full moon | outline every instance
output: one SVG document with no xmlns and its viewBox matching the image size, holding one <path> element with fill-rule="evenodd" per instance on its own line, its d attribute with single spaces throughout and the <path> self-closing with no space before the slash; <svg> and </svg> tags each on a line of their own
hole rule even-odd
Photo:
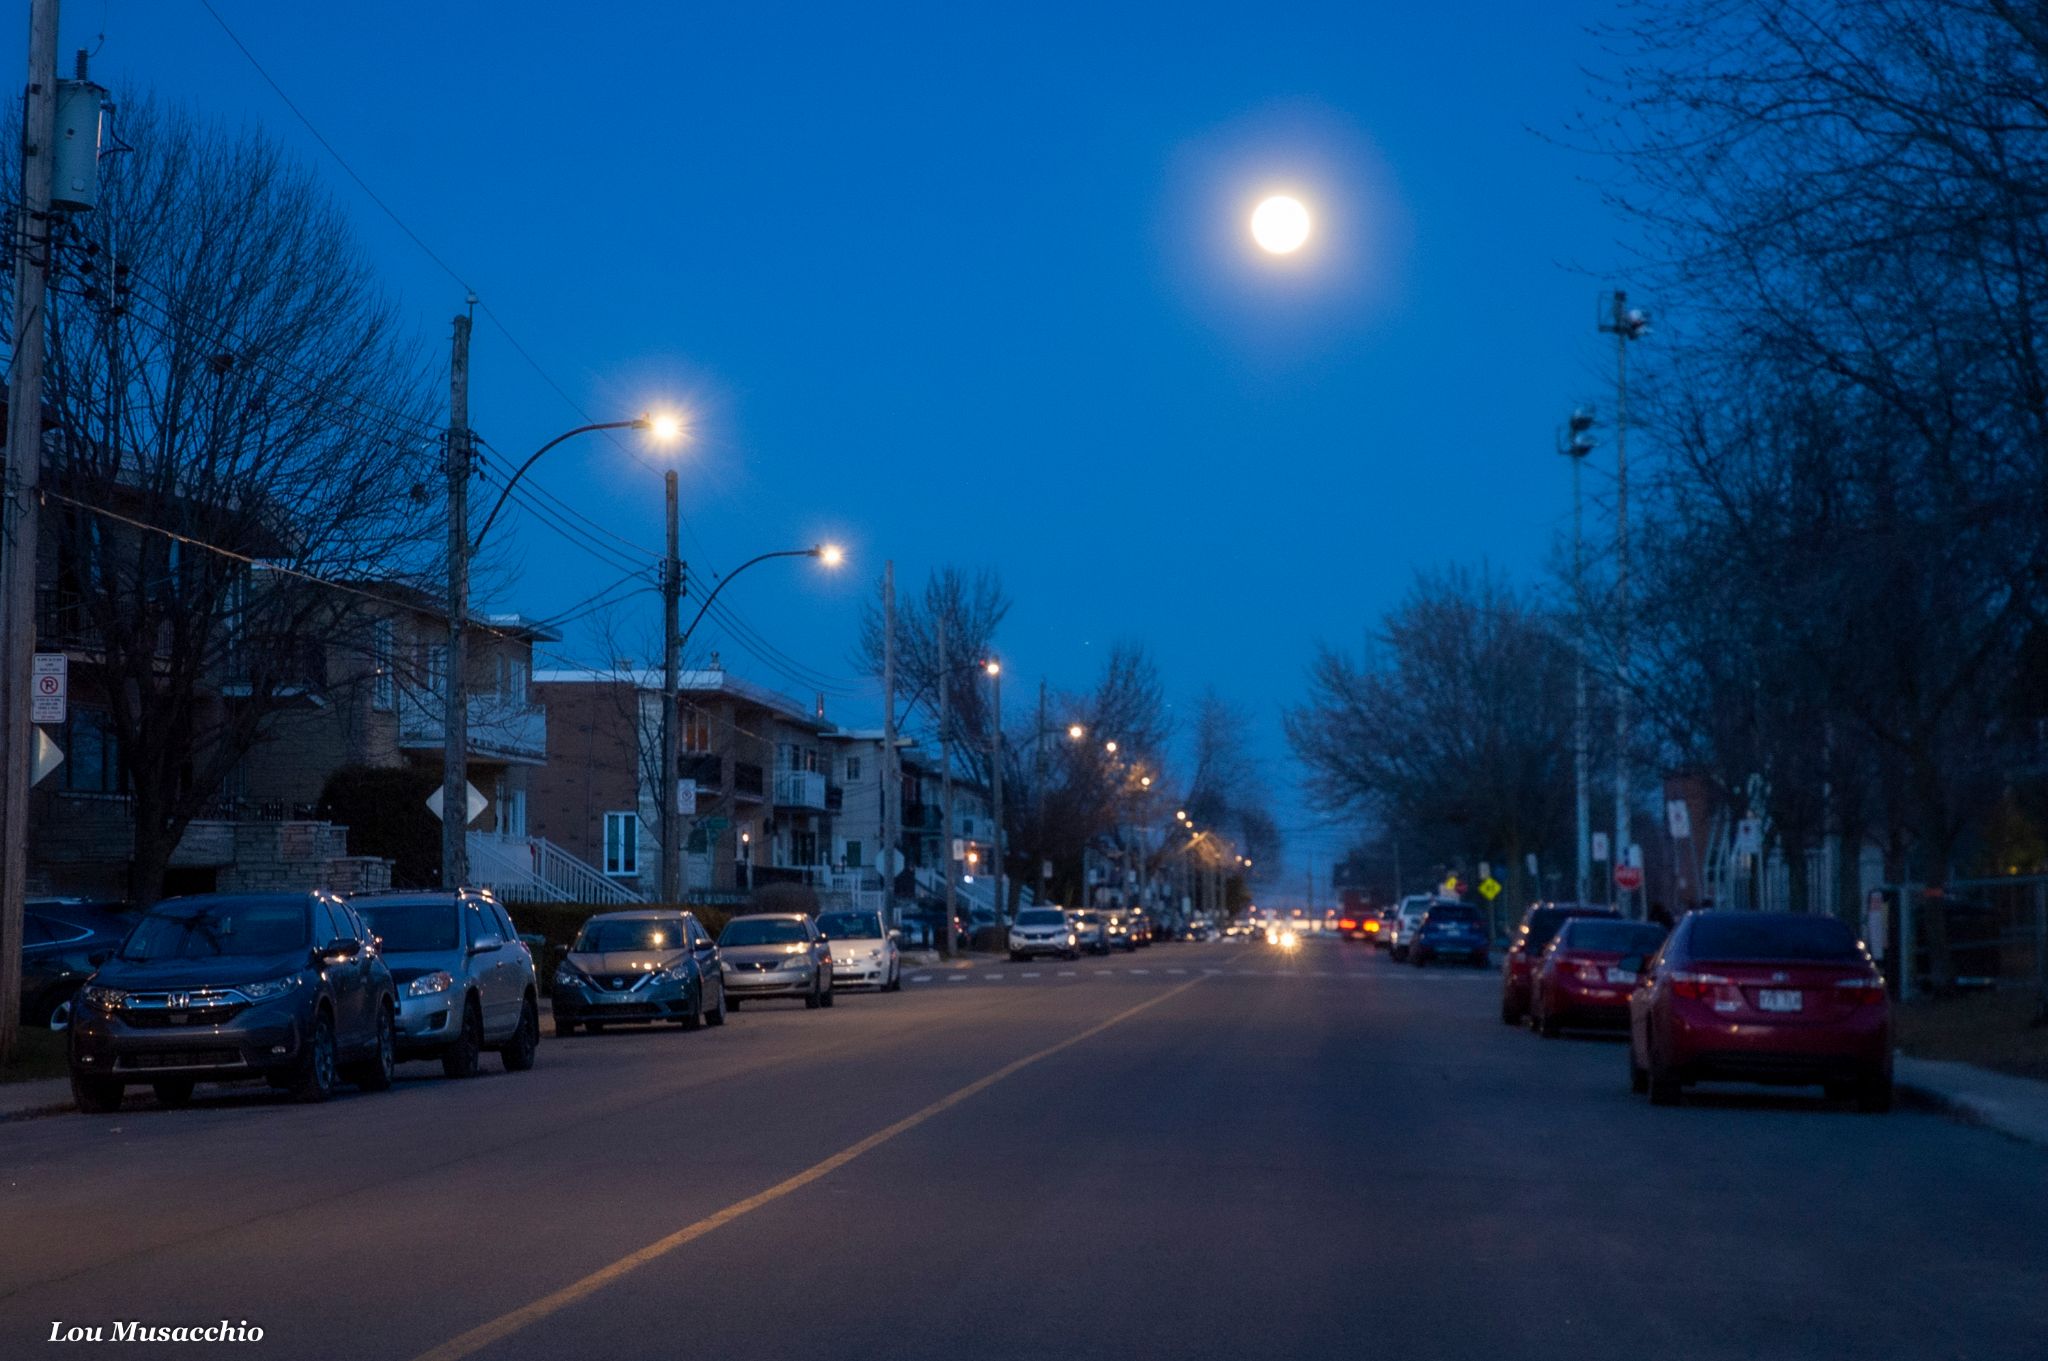
<svg viewBox="0 0 2048 1361">
<path fill-rule="evenodd" d="M 1251 217 L 1250 227 L 1253 238 L 1260 247 L 1269 253 L 1282 255 L 1294 253 L 1307 241 L 1311 227 L 1310 216 L 1305 206 L 1297 199 L 1286 196 L 1272 196 L 1259 203 Z"/>
</svg>

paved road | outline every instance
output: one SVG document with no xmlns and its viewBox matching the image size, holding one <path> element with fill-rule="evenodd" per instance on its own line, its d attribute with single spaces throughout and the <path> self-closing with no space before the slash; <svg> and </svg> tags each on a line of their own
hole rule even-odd
<svg viewBox="0 0 2048 1361">
<path fill-rule="evenodd" d="M 2026 1358 L 2048 1355 L 2048 1161 L 2036 1150 L 1923 1113 L 1870 1118 L 1770 1094 L 1710 1098 L 1656 1111 L 1627 1094 L 1622 1050 L 1608 1040 L 1542 1041 L 1498 1024 L 1490 976 L 1394 967 L 1356 947 L 1317 943 L 1291 964 L 1260 946 L 1165 946 L 1113 961 L 934 971 L 896 996 L 846 997 L 833 1011 L 750 1007 L 721 1032 L 626 1033 L 546 1043 L 536 1072 L 449 1084 L 424 1069 L 394 1092 L 301 1109 L 261 1095 L 227 1095 L 178 1113 L 136 1109 L 0 1126 L 0 1357 L 32 1356 L 53 1323 L 250 1321 L 267 1333 L 256 1354 L 280 1358 L 962 1358 L 990 1357 L 1695 1358 Z M 209 1355 L 217 1349 L 124 1347 L 123 1353 Z"/>
</svg>

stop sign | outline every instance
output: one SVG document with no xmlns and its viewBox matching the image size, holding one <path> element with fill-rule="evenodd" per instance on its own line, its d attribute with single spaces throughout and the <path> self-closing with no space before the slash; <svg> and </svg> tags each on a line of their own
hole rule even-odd
<svg viewBox="0 0 2048 1361">
<path fill-rule="evenodd" d="M 1624 891 L 1633 891 L 1641 887 L 1644 877 L 1642 868 L 1625 864 L 1616 867 L 1614 871 L 1614 880 L 1617 887 Z"/>
</svg>

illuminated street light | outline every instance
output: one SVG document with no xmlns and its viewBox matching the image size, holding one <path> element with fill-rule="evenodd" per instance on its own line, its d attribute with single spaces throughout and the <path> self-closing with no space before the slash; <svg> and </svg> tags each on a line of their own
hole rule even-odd
<svg viewBox="0 0 2048 1361">
<path fill-rule="evenodd" d="M 845 559 L 844 549 L 835 544 L 823 544 L 813 550 L 814 555 L 818 557 L 827 568 L 835 568 L 841 565 Z"/>
<path fill-rule="evenodd" d="M 1252 214 L 1250 228 L 1254 241 L 1267 253 L 1277 255 L 1291 255 L 1305 244 L 1310 234 L 1311 220 L 1308 210 L 1298 199 L 1284 195 L 1275 195 L 1260 202 Z"/>
<path fill-rule="evenodd" d="M 984 669 L 987 674 L 992 677 L 998 676 L 1002 670 L 999 661 L 991 659 L 984 663 Z"/>
<path fill-rule="evenodd" d="M 1117 741 L 1111 740 L 1105 743 L 1105 751 L 1113 756 L 1118 750 Z"/>
<path fill-rule="evenodd" d="M 1085 736 L 1085 727 L 1079 723 L 1072 723 L 1067 729 L 1067 735 L 1071 741 L 1081 741 Z"/>
</svg>

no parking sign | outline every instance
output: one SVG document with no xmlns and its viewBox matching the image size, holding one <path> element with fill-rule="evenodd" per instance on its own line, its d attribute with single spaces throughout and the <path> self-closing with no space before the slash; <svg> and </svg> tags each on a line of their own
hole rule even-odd
<svg viewBox="0 0 2048 1361">
<path fill-rule="evenodd" d="M 68 657 L 62 653 L 38 653 L 33 656 L 31 695 L 31 723 L 41 725 L 62 725 L 66 720 L 68 681 Z"/>
</svg>

